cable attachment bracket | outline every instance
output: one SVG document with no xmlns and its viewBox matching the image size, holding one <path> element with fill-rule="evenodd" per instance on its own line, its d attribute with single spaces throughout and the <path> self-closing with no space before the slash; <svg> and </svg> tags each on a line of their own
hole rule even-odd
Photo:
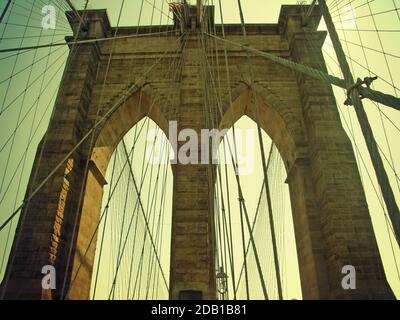
<svg viewBox="0 0 400 320">
<path fill-rule="evenodd" d="M 353 90 L 357 90 L 359 97 L 362 101 L 365 97 L 359 89 L 364 88 L 363 85 L 365 85 L 365 88 L 370 88 L 372 83 L 379 78 L 376 76 L 374 77 L 365 77 L 363 81 L 361 78 L 357 78 L 357 79 L 356 83 L 349 88 L 347 90 L 347 98 L 344 103 L 344 105 L 349 106 L 353 106 L 354 104 L 352 100 L 352 94 Z"/>
</svg>

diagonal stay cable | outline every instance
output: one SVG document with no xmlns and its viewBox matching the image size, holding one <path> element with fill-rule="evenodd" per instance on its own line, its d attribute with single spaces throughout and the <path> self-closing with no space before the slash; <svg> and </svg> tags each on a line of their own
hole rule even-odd
<svg viewBox="0 0 400 320">
<path fill-rule="evenodd" d="M 264 194 L 265 185 L 266 181 L 263 181 L 260 193 L 255 215 L 252 226 L 251 230 L 254 231 L 255 227 L 259 213 L 260 204 L 261 202 L 263 192 Z M 272 152 L 274 147 L 274 143 L 271 143 L 271 145 L 267 162 L 267 166 L 268 170 L 270 168 Z M 244 264 L 243 262 L 239 276 L 237 285 L 236 290 L 238 290 L 238 287 L 242 277 L 244 269 Z M 247 245 L 246 252 L 245 256 L 247 257 L 247 253 L 248 255 L 250 249 L 251 243 L 250 239 L 249 238 Z"/>
<path fill-rule="evenodd" d="M 44 70 L 35 78 L 20 92 L 6 105 L 2 109 L 0 112 L 0 117 L 8 110 L 9 110 L 12 105 L 17 102 L 19 98 L 25 94 L 28 89 L 29 89 L 41 79 L 43 75 L 45 75 L 54 65 L 55 67 L 55 63 L 59 61 L 67 51 L 64 52 L 64 53 L 57 57 L 57 60 L 53 62 L 51 66 L 49 68 Z"/>
<path fill-rule="evenodd" d="M 52 47 L 57 46 L 63 46 L 67 45 L 69 46 L 79 44 L 88 44 L 101 42 L 113 40 L 117 40 L 133 38 L 137 38 L 157 35 L 158 34 L 165 34 L 173 32 L 171 31 L 162 31 L 158 32 L 129 35 L 113 37 L 100 38 L 96 39 L 91 39 L 72 41 L 55 42 L 51 43 L 33 46 L 27 46 L 19 48 L 12 48 L 0 49 L 0 53 L 19 51 L 33 50 L 35 49 Z"/>
<path fill-rule="evenodd" d="M 6 272 L 5 276 L 3 280 L 3 287 L 0 295 L 0 299 L 3 299 L 6 292 L 6 290 L 11 273 L 12 268 L 9 268 Z M 33 192 L 35 184 L 38 176 L 39 167 L 37 166 L 33 173 L 32 183 L 27 189 L 25 197 Z M 68 57 L 65 65 L 68 67 L 73 58 L 76 56 L 79 46 L 72 45 L 70 51 L 70 53 Z M 38 162 L 41 161 L 44 149 L 44 145 L 47 141 L 48 137 L 48 131 L 44 134 L 43 142 L 38 151 Z M 9 222 L 13 219 L 24 206 L 27 208 L 31 199 L 32 198 L 26 198 L 27 201 L 22 201 L 21 207 L 14 211 L 14 213 Z M 25 222 L 27 210 L 23 210 L 19 222 L 19 230 L 22 229 Z M 18 247 L 21 236 L 21 232 L 17 232 L 13 246 Z M 16 255 L 16 251 L 15 250 L 11 252 L 9 259 L 9 265 L 12 265 Z M 55 108 L 53 108 L 50 119 L 53 119 L 55 112 Z M 87 7 L 90 0 L 85 0 L 85 10 Z M 81 25 L 83 21 L 83 17 L 79 22 L 79 25 Z M 75 41 L 80 33 L 76 33 Z M 65 72 L 62 77 L 62 82 L 65 77 Z M 58 102 L 59 97 L 57 97 L 55 104 Z M 0 230 L 6 226 L 4 223 Z M 4 34 L 6 28 L 4 28 L 3 33 Z M 59 166 L 63 165 L 60 162 Z M 18 51 L 17 55 L 20 53 Z"/>
<path fill-rule="evenodd" d="M 45 116 L 49 110 L 52 105 L 51 103 L 54 99 L 58 91 L 58 88 L 56 88 L 53 93 L 40 119 L 39 120 L 37 125 L 32 135 L 28 140 L 27 146 L 25 148 L 14 170 L 9 182 L 2 195 L 0 199 L 0 204 L 3 203 L 8 192 L 9 191 L 13 181 L 12 181 L 17 173 L 25 155 L 27 154 L 30 146 L 33 141 L 34 138 L 39 131 L 41 123 L 42 123 L 45 118 Z M 64 65 L 64 63 L 62 63 L 57 70 L 55 74 L 51 77 L 50 81 L 55 78 L 55 77 L 58 73 L 58 72 Z M 12 135 L 11 134 L 7 140 L 7 141 L 11 139 Z M 30 108 L 30 110 L 32 110 L 34 105 L 34 103 Z M 6 145 L 6 144 L 0 149 L 1 151 Z M 39 102 L 39 99 L 36 99 L 35 102 Z M 23 119 L 23 121 L 26 117 L 26 114 Z"/>
<path fill-rule="evenodd" d="M 23 116 L 19 120 L 15 128 L 5 141 L 0 147 L 0 153 L 1 153 L 16 133 L 24 121 L 25 121 L 32 110 L 37 110 L 33 108 L 37 105 L 37 103 L 40 99 L 43 93 L 53 84 L 54 84 L 53 80 L 59 73 L 59 72 L 63 66 L 64 68 L 64 62 L 62 59 L 67 52 L 68 51 L 64 51 L 60 56 L 58 56 L 55 62 L 61 61 L 61 63 L 51 77 L 43 87 L 43 85 L 38 89 L 39 93 L 37 97 L 29 107 L 28 109 Z M 41 74 L 42 79 L 42 83 L 46 75 L 46 72 L 45 72 Z M 50 66 L 51 67 L 45 66 L 47 71 L 56 64 L 54 62 L 54 64 Z M 24 90 L 20 96 L 28 91 Z M 39 81 L 40 77 L 36 79 Z"/>
<path fill-rule="evenodd" d="M 94 300 L 96 293 L 97 285 L 98 281 L 98 277 L 100 268 L 100 264 L 102 256 L 103 250 L 102 250 L 104 242 L 105 235 L 105 231 L 107 226 L 108 219 L 109 205 L 108 205 L 111 199 L 112 195 L 111 191 L 113 190 L 114 176 L 117 159 L 117 155 L 118 149 L 117 147 L 115 154 L 114 152 L 114 158 L 112 168 L 111 176 L 110 187 L 108 191 L 107 204 L 104 209 L 105 213 L 105 216 L 103 228 L 100 242 L 99 255 L 97 260 L 97 264 L 95 278 L 93 293 L 92 299 L 93 298 Z M 123 171 L 122 169 L 121 172 Z M 99 225 L 100 227 L 100 222 Z"/>
<path fill-rule="evenodd" d="M 130 223 L 129 222 L 125 243 L 121 251 L 122 233 L 121 231 L 120 238 L 118 248 L 117 259 L 117 263 L 116 270 L 113 276 L 113 280 L 111 288 L 108 299 L 114 298 L 116 283 L 117 278 L 122 259 L 122 257 L 130 231 L 136 209 L 138 206 L 138 198 L 140 198 L 142 193 L 142 188 L 144 184 L 146 177 L 148 166 L 144 170 L 144 164 L 146 157 L 146 152 L 143 152 L 143 155 L 141 163 L 142 172 L 140 180 L 140 189 L 136 199 L 132 217 Z M 152 179 L 153 166 L 150 170 L 150 181 L 149 185 L 148 198 L 150 195 L 150 190 Z M 153 153 L 155 148 L 156 141 L 157 135 L 154 138 L 153 148 L 151 149 L 151 153 Z M 147 121 L 146 136 L 148 135 L 149 125 L 149 121 Z M 129 178 L 128 182 L 132 181 L 132 177 L 131 173 L 128 173 Z M 132 161 L 130 161 L 130 165 L 132 166 Z M 123 140 L 121 144 L 125 144 Z M 126 157 L 126 153 L 125 151 L 124 157 Z M 123 226 L 123 222 L 120 224 Z M 158 131 L 158 128 L 155 130 Z M 147 147 L 147 140 L 146 145 Z M 125 148 L 126 150 L 126 144 Z M 147 202 L 148 205 L 148 199 Z M 124 214 L 125 216 L 125 211 Z"/>
<path fill-rule="evenodd" d="M 0 19 L 0 25 L 1 23 L 2 22 L 5 15 L 12 1 L 13 0 L 8 0 L 8 1 L 1 14 Z"/>
<path fill-rule="evenodd" d="M 27 151 L 29 148 L 34 135 L 37 131 L 37 127 L 34 131 L 35 122 L 39 105 L 39 98 L 33 103 L 37 105 L 36 106 L 30 127 L 29 131 L 28 140 L 28 144 L 26 148 L 26 152 L 22 155 L 23 161 L 22 166 L 17 188 L 14 200 L 13 209 L 14 211 L 18 203 L 19 191 L 21 190 L 22 184 L 23 175 L 25 170 L 25 166 L 27 158 Z M 0 272 L 1 272 L 5 258 L 5 252 L 8 246 L 10 231 L 12 227 L 12 222 L 9 227 L 6 244 L 4 248 L 3 258 L 1 263 Z M 49 54 L 45 56 L 47 58 L 45 64 L 45 69 L 47 69 L 50 60 L 50 56 L 52 49 L 49 49 Z M 40 84 L 39 91 L 40 92 L 42 91 L 45 81 L 45 76 L 44 74 L 42 80 Z M 15 135 L 11 142 L 10 152 L 8 157 L 10 158 L 14 144 Z M 54 93 L 53 95 L 48 104 L 46 108 L 46 112 L 53 99 L 55 95 Z M 23 100 L 21 103 L 21 108 L 20 113 L 23 107 L 26 95 L 25 94 Z M 31 69 L 27 82 L 28 82 L 32 72 Z M 56 31 L 54 29 L 53 34 L 53 38 L 54 40 L 54 35 Z M 19 168 L 21 162 L 19 162 L 17 168 Z M 3 181 L 2 179 L 1 190 L 3 185 Z M 34 61 L 37 52 L 35 52 Z M 17 127 L 19 126 L 17 120 Z M 42 119 L 41 118 L 38 127 L 39 125 Z M 4 172 L 7 172 L 6 168 Z"/>
<path fill-rule="evenodd" d="M 130 164 L 130 172 L 133 182 L 135 190 L 138 196 L 137 200 L 140 207 L 140 212 L 142 213 L 145 224 L 146 230 L 149 235 L 151 244 L 152 247 L 156 257 L 158 265 L 162 275 L 163 281 L 167 289 L 169 288 L 166 279 L 157 250 L 153 237 L 151 233 L 148 221 L 146 217 L 144 208 L 140 197 L 141 187 L 139 190 L 132 168 L 132 164 Z M 125 153 L 127 152 L 125 143 L 123 142 L 124 149 Z M 147 165 L 148 166 L 149 162 Z"/>
</svg>

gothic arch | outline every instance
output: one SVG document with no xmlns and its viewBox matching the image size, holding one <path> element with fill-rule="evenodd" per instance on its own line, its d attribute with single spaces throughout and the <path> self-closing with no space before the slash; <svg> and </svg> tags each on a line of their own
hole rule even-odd
<svg viewBox="0 0 400 320">
<path fill-rule="evenodd" d="M 310 251 L 316 256 L 323 255 L 323 250 L 313 247 L 314 241 L 322 241 L 320 232 L 314 235 L 315 239 L 311 237 L 311 230 L 320 223 L 319 217 L 315 215 L 318 211 L 316 202 L 310 199 L 315 199 L 314 188 L 307 173 L 309 171 L 303 167 L 303 162 L 308 157 L 304 134 L 301 123 L 288 112 L 283 113 L 282 102 L 271 91 L 264 88 L 260 85 L 255 85 L 251 88 L 245 84 L 241 84 L 232 91 L 232 105 L 226 103 L 224 107 L 225 112 L 220 123 L 220 128 L 230 128 L 241 116 L 246 115 L 257 123 L 256 111 L 253 96 L 257 99 L 260 117 L 260 126 L 269 136 L 277 148 L 284 162 L 288 176 L 286 181 L 289 185 L 289 189 L 299 268 L 303 297 L 310 298 L 317 292 L 322 295 L 329 285 L 322 280 L 326 270 L 326 265 L 317 263 L 310 255 Z M 256 91 L 254 96 L 251 90 Z"/>
<path fill-rule="evenodd" d="M 117 145 L 129 130 L 142 119 L 147 116 L 157 124 L 168 138 L 168 122 L 157 105 L 157 93 L 148 84 L 139 90 L 130 95 L 110 116 L 104 123 L 96 134 L 94 146 L 91 158 L 96 164 L 101 173 L 105 174 L 111 156 Z"/>
<path fill-rule="evenodd" d="M 257 119 L 256 108 L 253 102 L 253 95 L 252 90 L 254 90 L 257 101 L 260 114 L 260 126 L 268 135 L 277 147 L 285 164 L 286 169 L 288 172 L 298 156 L 306 151 L 304 134 L 301 122 L 294 117 L 289 113 L 283 114 L 280 105 L 285 102 L 279 101 L 274 93 L 260 85 L 255 84 L 251 87 L 244 83 L 241 83 L 232 90 L 232 106 L 228 100 L 223 106 L 224 114 L 219 125 L 220 129 L 232 127 L 236 121 L 240 119 L 244 114 L 257 123 Z"/>
</svg>

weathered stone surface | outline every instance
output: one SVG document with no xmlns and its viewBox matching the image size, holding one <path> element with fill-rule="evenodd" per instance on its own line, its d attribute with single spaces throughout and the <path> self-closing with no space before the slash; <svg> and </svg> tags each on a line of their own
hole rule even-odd
<svg viewBox="0 0 400 320">
<path fill-rule="evenodd" d="M 29 187 L 31 191 L 39 184 L 95 124 L 97 116 L 106 115 L 127 87 L 136 82 L 139 89 L 132 93 L 70 157 L 74 167 L 65 175 L 66 162 L 41 189 L 25 208 L 26 220 L 18 226 L 21 236 L 18 244 L 14 243 L 15 260 L 8 267 L 10 277 L 5 298 L 41 299 L 41 267 L 52 262 L 57 268 L 57 289 L 52 291 L 52 299 L 61 298 L 64 276 L 68 290 L 79 266 L 80 270 L 71 287 L 69 299 L 88 299 L 96 244 L 96 237 L 83 258 L 99 218 L 105 174 L 112 152 L 125 133 L 143 117 L 150 116 L 168 136 L 168 121 L 178 120 L 178 129 L 191 128 L 197 131 L 206 128 L 199 34 L 194 29 L 185 41 L 179 40 L 180 33 L 116 40 L 105 87 L 104 82 L 112 41 L 81 45 L 73 51 L 59 93 L 54 116 L 36 159 Z M 351 144 L 342 127 L 331 87 L 256 56 L 251 56 L 255 80 L 250 89 L 245 53 L 239 48 L 227 45 L 231 85 L 229 89 L 224 63 L 219 66 L 223 117 L 216 112 L 213 116 L 216 128 L 228 128 L 244 114 L 259 122 L 275 143 L 286 165 L 293 215 L 303 296 L 307 299 L 393 298 L 393 294 L 387 284 Z M 178 165 L 173 165 L 174 179 L 170 283 L 170 299 L 177 299 L 181 291 L 192 290 L 201 291 L 205 299 L 215 299 L 215 271 L 212 232 L 209 175 L 208 165 Z M 318 68 L 326 68 L 320 48 L 326 34 L 315 29 L 304 30 L 301 26 L 301 9 L 297 6 L 283 6 L 278 24 L 249 25 L 247 43 L 256 48 Z M 90 38 L 111 36 L 115 31 L 110 27 L 105 10 L 89 10 L 87 16 Z M 357 272 L 357 290 L 342 290 L 341 285 L 341 267 L 347 264 L 355 265 Z M 240 25 L 225 25 L 227 39 L 244 42 Z M 65 178 L 70 186 L 65 201 L 62 221 L 56 220 Z M 132 35 L 137 33 L 136 28 L 122 28 L 118 35 Z M 251 90 L 254 90 L 261 117 L 257 118 Z M 54 243 L 54 225 L 60 221 L 60 234 Z M 222 44 L 218 46 L 220 61 L 224 61 Z M 72 262 L 66 270 L 68 252 L 72 253 Z M 311 21 L 315 22 L 320 18 L 317 10 Z M 138 33 L 149 33 L 148 28 L 141 28 Z M 83 170 L 90 161 L 89 172 Z M 217 32 L 221 35 L 221 26 L 216 26 Z M 228 99 L 231 89 L 233 101 Z M 71 19 L 73 26 L 78 22 Z"/>
</svg>

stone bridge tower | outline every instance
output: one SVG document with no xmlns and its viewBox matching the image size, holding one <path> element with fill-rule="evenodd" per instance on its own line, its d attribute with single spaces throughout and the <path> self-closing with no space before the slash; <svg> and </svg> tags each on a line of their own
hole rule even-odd
<svg viewBox="0 0 400 320">
<path fill-rule="evenodd" d="M 101 209 L 105 172 L 114 149 L 127 131 L 145 116 L 150 117 L 168 136 L 168 122 L 177 120 L 178 129 L 189 128 L 198 130 L 205 128 L 204 97 L 200 57 L 204 52 L 200 45 L 198 17 L 195 8 L 191 8 L 185 24 L 176 23 L 174 34 L 162 33 L 172 27 L 158 26 L 160 33 L 149 36 L 144 34 L 155 31 L 145 27 L 125 27 L 119 29 L 118 36 L 127 36 L 114 41 L 90 42 L 77 46 L 66 69 L 46 138 L 42 141 L 34 165 L 29 190 L 33 190 L 63 159 L 68 158 L 24 208 L 26 219 L 18 225 L 19 241 L 12 246 L 16 257 L 8 266 L 9 279 L 4 298 L 37 299 L 44 297 L 41 286 L 41 267 L 52 263 L 57 269 L 57 288 L 50 293 L 53 299 L 61 298 L 63 281 L 66 276 L 68 289 L 79 265 L 81 269 L 70 290 L 69 299 L 88 299 L 95 252 L 95 239 L 86 253 L 91 235 L 95 232 Z M 331 87 L 256 56 L 251 56 L 255 80 L 249 84 L 245 52 L 229 44 L 227 48 L 231 81 L 222 80 L 222 117 L 217 115 L 219 128 L 232 126 L 244 113 L 257 122 L 254 103 L 261 109 L 260 125 L 274 141 L 285 163 L 291 199 L 303 297 L 309 299 L 393 298 L 393 294 L 386 280 L 351 144 L 342 126 Z M 214 255 L 211 235 L 209 171 L 207 165 L 187 165 L 175 164 L 173 168 L 174 177 L 170 285 L 170 299 L 195 297 L 206 299 L 216 299 Z M 302 8 L 298 6 L 282 6 L 278 23 L 248 25 L 246 42 L 249 46 L 317 68 L 325 67 L 321 48 L 327 33 L 316 29 L 321 17 L 317 7 L 307 30 L 302 27 Z M 79 39 L 91 39 L 113 37 L 115 30 L 110 24 L 105 10 L 90 10 L 86 12 L 87 30 Z M 343 290 L 341 286 L 343 265 L 354 265 L 357 272 L 357 290 Z M 240 25 L 225 25 L 226 39 L 244 43 Z M 88 139 L 68 157 L 69 152 L 90 130 L 98 118 L 106 115 L 105 119 Z M 171 66 L 171 60 L 181 56 L 177 77 L 161 77 Z M 136 83 L 122 104 L 118 100 L 132 83 Z M 70 22 L 75 31 L 79 22 L 70 14 Z M 223 62 L 223 44 L 219 42 L 219 53 Z M 66 269 L 71 243 L 72 261 Z M 220 68 L 221 79 L 226 79 L 225 68 Z M 252 101 L 252 90 L 256 91 L 257 101 Z M 221 35 L 221 25 L 216 25 L 217 35 Z M 232 91 L 233 104 L 228 98 Z M 128 37 L 137 34 L 144 37 Z M 113 53 L 108 67 L 111 49 Z M 187 33 L 183 41 L 182 32 Z"/>
</svg>

